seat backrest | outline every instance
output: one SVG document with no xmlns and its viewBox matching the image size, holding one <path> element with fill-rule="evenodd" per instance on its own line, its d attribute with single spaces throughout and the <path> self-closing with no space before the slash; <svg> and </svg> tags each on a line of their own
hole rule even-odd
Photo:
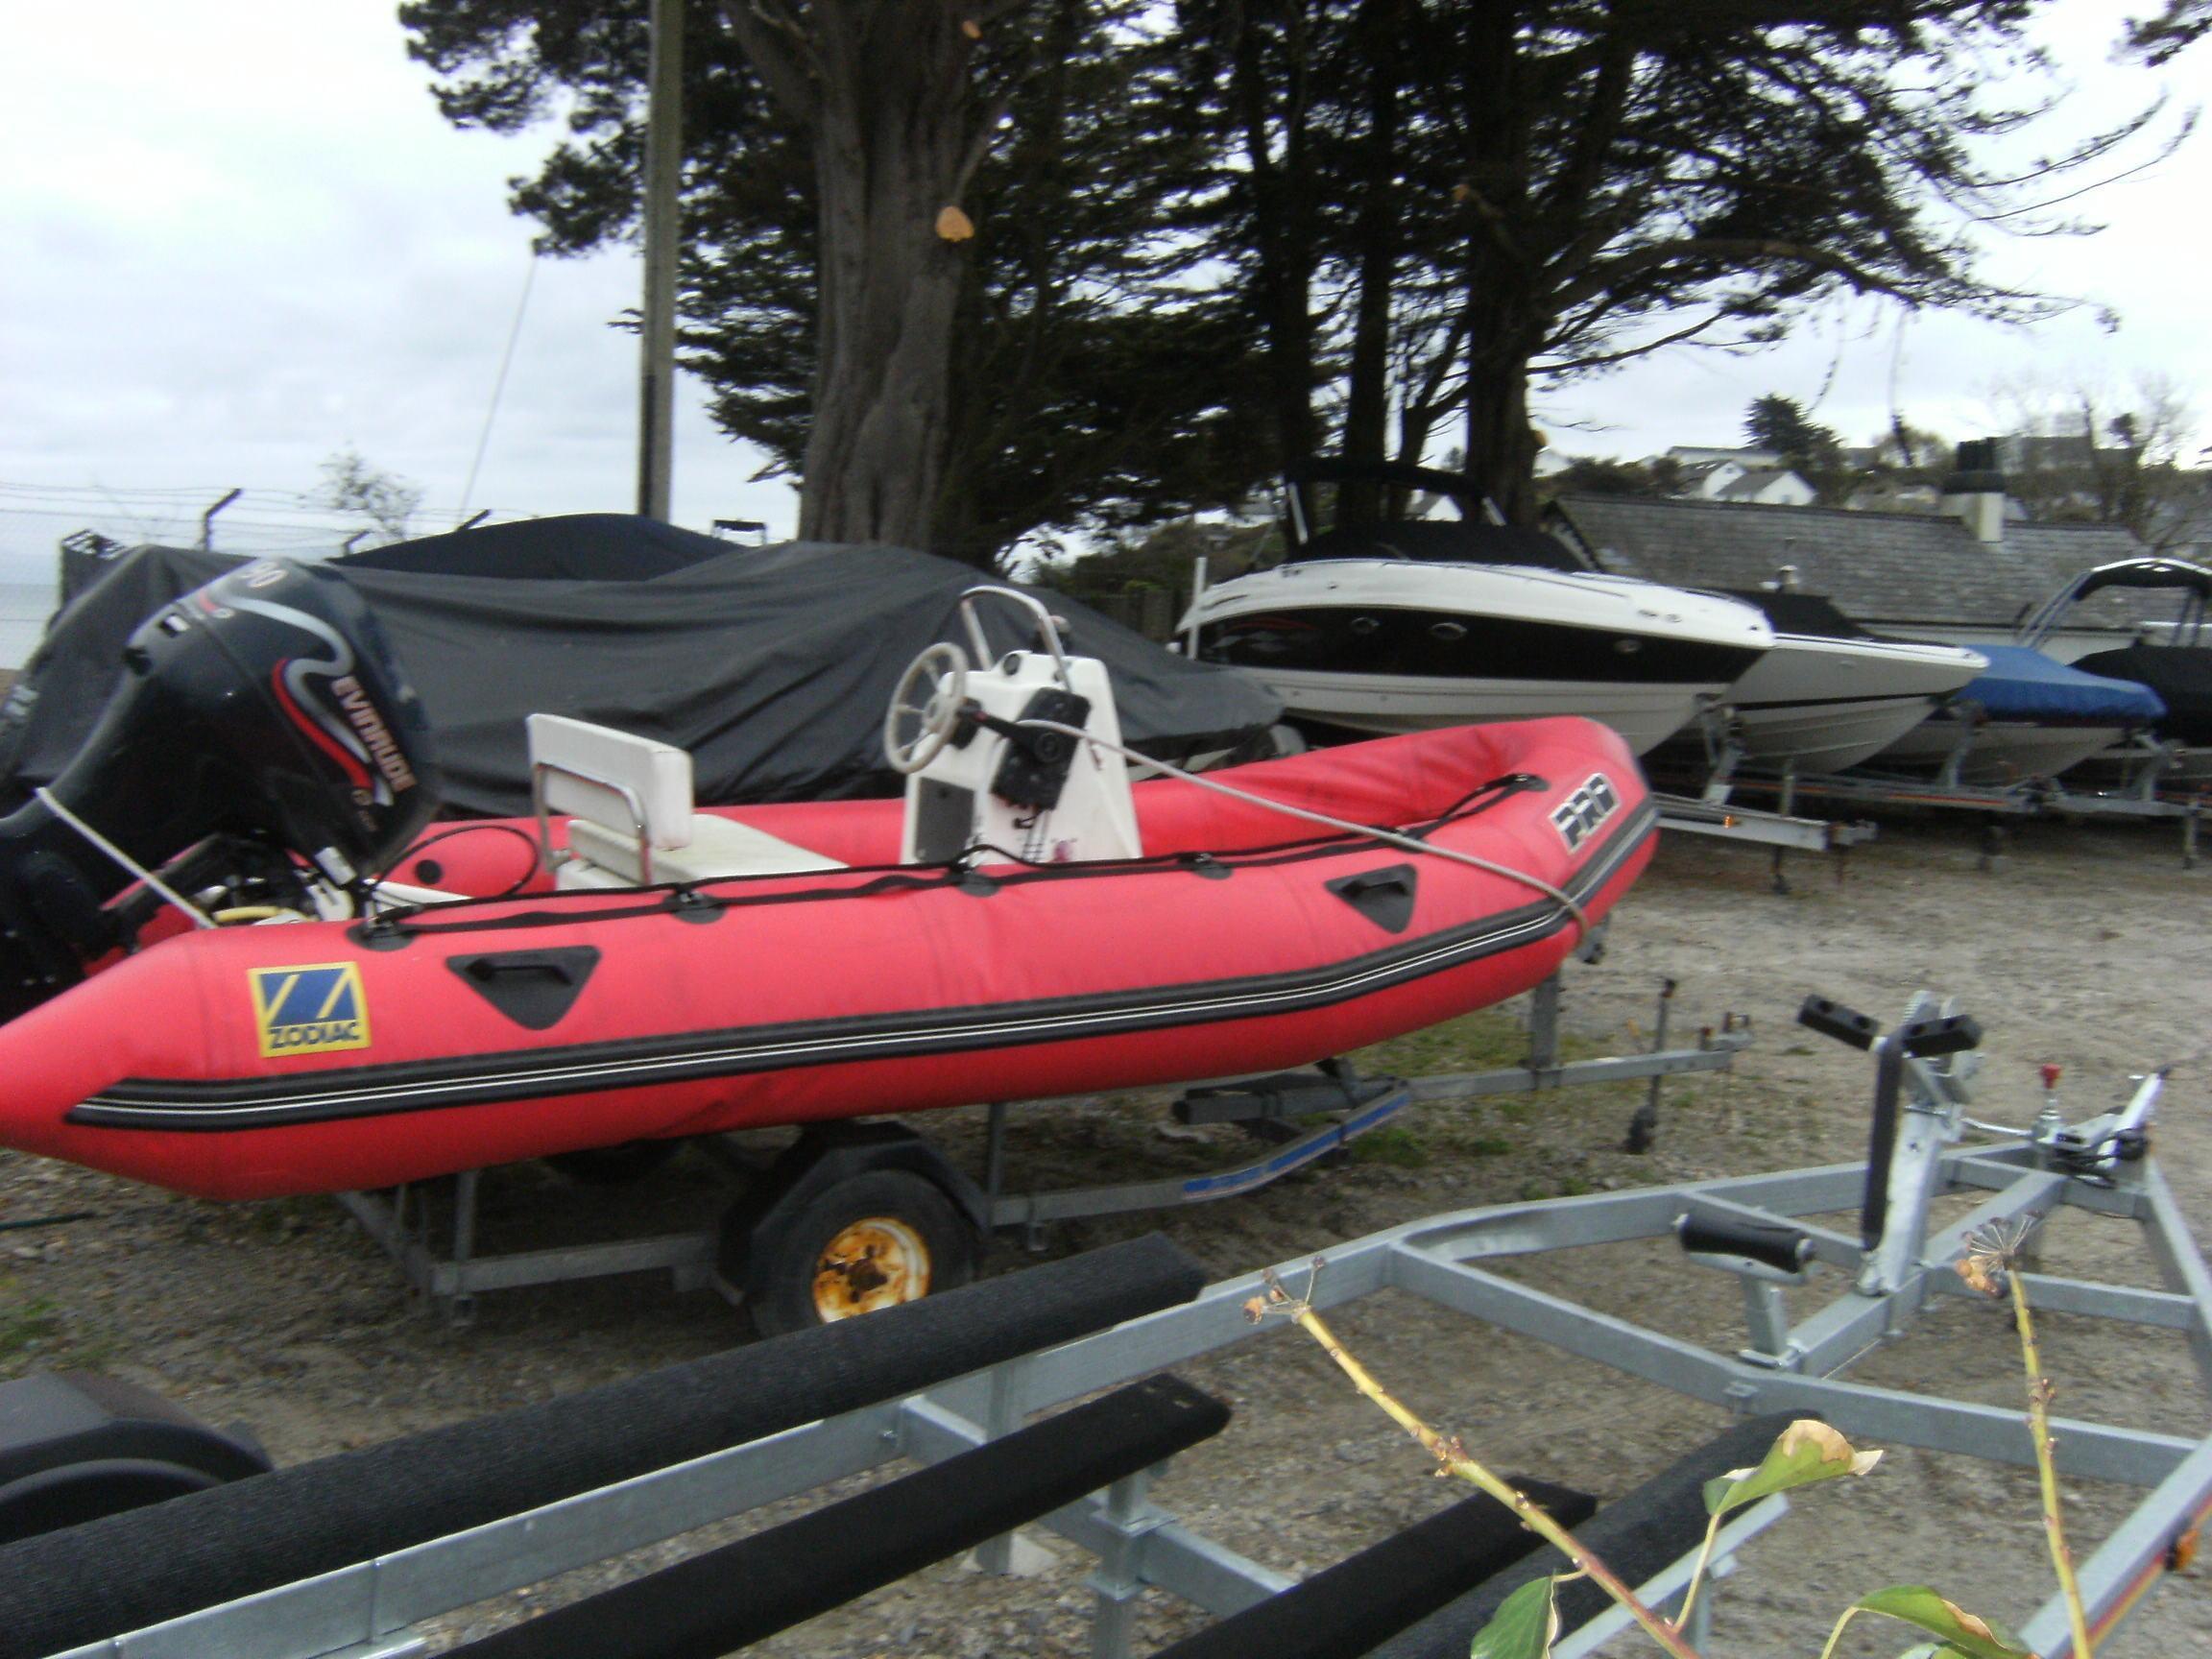
<svg viewBox="0 0 2212 1659">
<path fill-rule="evenodd" d="M 692 821 L 692 772 L 688 753 L 674 746 L 568 717 L 533 712 L 526 719 L 534 804 L 542 841 L 548 837 L 547 817 L 555 813 L 580 818 L 632 838 L 647 849 L 673 850 L 689 844 Z"/>
</svg>

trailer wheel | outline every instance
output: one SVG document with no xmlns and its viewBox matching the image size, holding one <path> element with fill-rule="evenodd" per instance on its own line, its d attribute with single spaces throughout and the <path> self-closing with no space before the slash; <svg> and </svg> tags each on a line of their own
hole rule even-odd
<svg viewBox="0 0 2212 1659">
<path fill-rule="evenodd" d="M 773 1248 L 755 1251 L 746 1272 L 745 1300 L 756 1328 L 769 1335 L 855 1316 L 966 1284 L 974 1277 L 974 1254 L 971 1233 L 943 1190 L 922 1176 L 896 1169 L 877 1169 L 835 1183 L 811 1198 L 779 1229 Z"/>
</svg>

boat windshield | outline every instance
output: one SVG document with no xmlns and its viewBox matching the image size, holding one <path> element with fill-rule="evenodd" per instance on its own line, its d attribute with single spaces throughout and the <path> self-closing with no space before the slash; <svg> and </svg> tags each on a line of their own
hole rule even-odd
<svg viewBox="0 0 2212 1659">
<path fill-rule="evenodd" d="M 1721 589 L 1724 595 L 1759 608 L 1778 634 L 1822 638 L 1869 639 L 1877 637 L 1822 595 L 1795 591 L 1760 589 Z"/>
<path fill-rule="evenodd" d="M 1286 475 L 1288 562 L 1381 558 L 1422 562 L 1534 567 L 1569 573 L 1585 573 L 1589 566 L 1563 542 L 1544 531 L 1503 523 L 1474 480 L 1431 469 L 1310 461 Z"/>
</svg>

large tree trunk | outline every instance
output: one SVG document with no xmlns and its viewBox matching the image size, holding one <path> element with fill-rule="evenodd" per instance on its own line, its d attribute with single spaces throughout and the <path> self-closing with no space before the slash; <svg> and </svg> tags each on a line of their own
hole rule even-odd
<svg viewBox="0 0 2212 1659">
<path fill-rule="evenodd" d="M 805 463 L 800 535 L 807 539 L 927 546 L 940 487 L 948 429 L 951 332 L 960 283 L 959 253 L 937 230 L 938 214 L 954 202 L 968 142 L 968 44 L 950 7 L 922 0 L 856 0 L 873 15 L 825 17 L 816 164 L 822 205 L 820 335 L 813 418 Z"/>
<path fill-rule="evenodd" d="M 1392 297 L 1399 245 L 1399 103 L 1403 75 L 1400 57 L 1407 20 L 1398 0 L 1362 0 L 1355 25 L 1355 39 L 1368 74 L 1367 118 L 1360 195 L 1354 232 L 1358 257 L 1354 326 L 1341 452 L 1348 462 L 1372 464 L 1382 462 L 1387 454 Z M 1339 488 L 1335 522 L 1341 527 L 1370 526 L 1391 517 L 1396 504 L 1381 484 L 1348 481 Z"/>
<path fill-rule="evenodd" d="M 1528 364 L 1533 351 L 1519 351 L 1496 338 L 1487 349 L 1471 355 L 1467 383 L 1466 452 L 1463 471 L 1476 480 L 1511 524 L 1534 524 L 1539 507 L 1534 489 L 1534 467 L 1540 445 L 1528 420 L 1527 399 Z"/>
<path fill-rule="evenodd" d="M 943 477 L 950 397 L 950 349 L 961 277 L 958 245 L 940 233 L 939 214 L 956 204 L 971 162 L 976 124 L 970 77 L 977 8 L 932 0 L 822 0 L 777 7 L 755 0 L 725 0 L 724 14 L 768 86 L 810 128 L 821 204 L 819 338 L 812 419 L 805 459 L 799 529 L 802 539 L 928 545 Z"/>
<path fill-rule="evenodd" d="M 1318 448 L 1318 426 L 1311 410 L 1316 330 L 1311 309 L 1311 284 L 1316 262 L 1312 184 L 1307 130 L 1308 40 L 1304 0 L 1288 0 L 1288 4 L 1232 7 L 1242 25 L 1234 33 L 1233 91 L 1243 141 L 1256 259 L 1255 274 L 1267 349 L 1262 370 L 1269 379 L 1279 465 L 1309 460 Z M 1268 55 L 1266 24 L 1282 25 L 1284 47 L 1279 62 Z"/>
<path fill-rule="evenodd" d="M 1528 189 L 1534 104 L 1524 75 L 1515 6 L 1498 5 L 1468 13 L 1458 66 L 1465 155 L 1464 197 L 1470 213 L 1465 325 L 1467 361 L 1464 472 L 1475 479 L 1510 523 L 1532 524 L 1537 514 L 1532 471 L 1538 445 L 1527 416 L 1527 373 L 1550 313 L 1536 293 L 1545 278 L 1541 259 L 1526 239 L 1536 227 Z"/>
</svg>

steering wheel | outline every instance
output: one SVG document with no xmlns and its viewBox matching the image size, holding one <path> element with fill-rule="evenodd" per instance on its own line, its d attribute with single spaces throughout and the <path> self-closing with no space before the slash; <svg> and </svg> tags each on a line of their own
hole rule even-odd
<svg viewBox="0 0 2212 1659">
<path fill-rule="evenodd" d="M 958 645 L 942 641 L 925 648 L 907 666 L 892 695 L 884 720 L 884 752 L 889 765 L 900 774 L 911 775 L 922 771 L 939 755 L 952 736 L 966 694 L 968 658 Z M 902 728 L 911 722 L 914 729 L 911 736 L 902 736 Z"/>
</svg>

